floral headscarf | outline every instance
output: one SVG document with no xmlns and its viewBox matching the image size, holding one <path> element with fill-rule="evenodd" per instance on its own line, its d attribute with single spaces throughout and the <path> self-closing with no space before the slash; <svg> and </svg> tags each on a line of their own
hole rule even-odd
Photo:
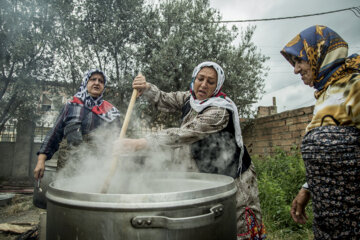
<svg viewBox="0 0 360 240">
<path fill-rule="evenodd" d="M 78 91 L 74 96 L 71 102 L 72 103 L 83 105 L 88 108 L 93 112 L 106 121 L 110 122 L 114 120 L 115 118 L 120 116 L 118 109 L 108 102 L 103 99 L 103 94 L 105 90 L 107 82 L 107 78 L 104 72 L 95 68 L 94 70 L 90 70 L 86 73 Z M 102 75 L 104 79 L 104 89 L 99 97 L 95 99 L 88 93 L 87 88 L 87 83 L 91 76 L 96 73 L 98 73 Z"/>
<path fill-rule="evenodd" d="M 191 91 L 190 103 L 191 107 L 197 112 L 201 112 L 206 108 L 210 106 L 214 106 L 224 108 L 230 110 L 232 113 L 232 117 L 234 125 L 235 132 L 235 136 L 237 144 L 241 150 L 240 159 L 241 160 L 244 152 L 243 147 L 243 141 L 241 131 L 238 111 L 236 106 L 234 102 L 221 91 L 222 86 L 225 80 L 225 75 L 223 70 L 217 63 L 213 62 L 204 62 L 195 67 L 192 76 L 192 81 L 190 85 L 190 93 Z M 195 79 L 200 70 L 205 67 L 212 67 L 217 73 L 217 86 L 214 92 L 210 98 L 204 100 L 200 100 L 196 99 L 193 89 Z M 239 168 L 242 166 L 239 164 Z"/>
<path fill-rule="evenodd" d="M 290 63 L 293 67 L 295 64 L 291 58 L 292 55 L 306 61 L 309 63 L 314 77 L 314 86 L 317 90 L 314 96 L 317 98 L 332 84 L 340 80 L 344 82 L 348 81 L 350 78 L 352 73 L 359 72 L 360 66 L 360 58 L 356 53 L 348 57 L 348 45 L 338 34 L 328 27 L 319 25 L 315 25 L 304 30 L 288 43 L 283 49 L 281 53 Z M 346 76 L 350 76 L 347 78 L 343 78 Z"/>
</svg>

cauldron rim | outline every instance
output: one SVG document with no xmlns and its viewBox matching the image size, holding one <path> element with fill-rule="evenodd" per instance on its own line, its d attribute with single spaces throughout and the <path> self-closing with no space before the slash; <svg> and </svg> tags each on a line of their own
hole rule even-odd
<svg viewBox="0 0 360 240">
<path fill-rule="evenodd" d="M 97 193 L 91 193 L 75 192 L 59 189 L 54 186 L 56 181 L 51 183 L 46 194 L 47 200 L 67 205 L 78 207 L 112 209 L 145 209 L 175 207 L 201 204 L 212 201 L 231 197 L 237 191 L 235 183 L 233 178 L 224 175 L 201 173 L 191 172 L 181 173 L 177 172 L 165 173 L 151 173 L 151 177 L 166 175 L 174 178 L 179 177 L 179 179 L 206 180 L 218 183 L 215 187 L 189 191 L 174 192 L 125 194 L 121 193 L 117 194 L 111 193 L 107 194 Z"/>
</svg>

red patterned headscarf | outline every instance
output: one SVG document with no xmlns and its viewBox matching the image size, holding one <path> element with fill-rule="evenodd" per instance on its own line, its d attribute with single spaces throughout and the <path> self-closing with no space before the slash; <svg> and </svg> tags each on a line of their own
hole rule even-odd
<svg viewBox="0 0 360 240">
<path fill-rule="evenodd" d="M 77 93 L 75 94 L 71 103 L 85 106 L 101 118 L 108 122 L 112 122 L 115 119 L 121 115 L 117 108 L 107 101 L 103 100 L 103 95 L 107 82 L 107 78 L 105 74 L 100 70 L 96 69 L 94 70 L 89 70 L 85 75 L 82 83 Z M 95 99 L 88 93 L 87 88 L 87 83 L 91 76 L 96 73 L 101 74 L 104 78 L 104 89 L 100 96 Z"/>
</svg>

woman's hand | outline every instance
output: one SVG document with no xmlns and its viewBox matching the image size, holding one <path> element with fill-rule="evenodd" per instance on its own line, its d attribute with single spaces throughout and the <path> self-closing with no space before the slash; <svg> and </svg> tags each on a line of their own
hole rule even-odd
<svg viewBox="0 0 360 240">
<path fill-rule="evenodd" d="M 37 180 L 43 177 L 45 168 L 45 161 L 47 157 L 47 155 L 45 154 L 40 154 L 39 153 L 38 158 L 37 164 L 34 170 L 34 178 Z"/>
<path fill-rule="evenodd" d="M 311 197 L 310 193 L 311 192 L 306 189 L 302 188 L 301 189 L 297 195 L 294 199 L 291 206 L 291 210 L 290 212 L 293 219 L 296 223 L 305 224 L 307 219 L 308 219 L 308 216 L 306 215 L 305 208 L 309 201 Z"/>
<path fill-rule="evenodd" d="M 142 95 L 144 91 L 148 90 L 150 87 L 149 83 L 146 82 L 146 78 L 140 72 L 135 78 L 132 85 L 133 89 L 137 89 L 138 91 L 138 96 L 140 96 Z"/>
</svg>

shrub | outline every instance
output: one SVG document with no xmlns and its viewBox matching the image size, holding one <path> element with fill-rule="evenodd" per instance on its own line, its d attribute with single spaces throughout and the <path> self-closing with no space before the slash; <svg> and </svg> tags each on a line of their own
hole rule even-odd
<svg viewBox="0 0 360 240">
<path fill-rule="evenodd" d="M 276 155 L 263 158 L 255 156 L 253 159 L 257 173 L 259 192 L 259 196 L 262 210 L 263 220 L 268 232 L 280 232 L 288 234 L 295 233 L 297 234 L 303 232 L 308 234 L 309 230 L 311 230 L 312 221 L 313 217 L 311 207 L 311 202 L 309 203 L 306 211 L 309 218 L 305 225 L 296 224 L 292 219 L 290 215 L 290 209 L 292 200 L 297 194 L 302 185 L 305 181 L 305 169 L 301 155 L 298 149 L 293 148 L 290 153 L 286 153 L 280 149 L 276 149 Z"/>
</svg>

